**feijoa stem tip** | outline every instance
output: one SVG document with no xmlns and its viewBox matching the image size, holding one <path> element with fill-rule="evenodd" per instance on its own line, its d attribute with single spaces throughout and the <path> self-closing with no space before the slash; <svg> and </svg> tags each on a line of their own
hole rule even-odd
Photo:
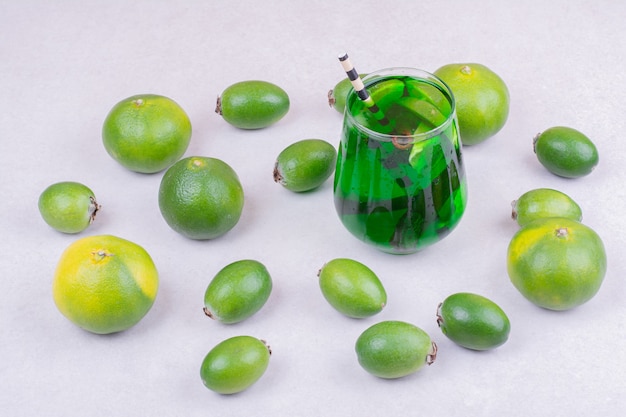
<svg viewBox="0 0 626 417">
<path fill-rule="evenodd" d="M 205 315 L 210 318 L 213 319 L 215 319 L 215 317 L 211 311 L 206 307 L 204 307 L 203 310 Z"/>
<path fill-rule="evenodd" d="M 98 204 L 95 198 L 96 197 L 90 196 L 89 216 L 89 224 L 93 223 L 96 217 L 97 212 L 101 209 L 101 205 Z"/>
<path fill-rule="evenodd" d="M 216 101 L 216 105 L 215 112 L 220 115 L 222 115 L 221 97 L 222 96 L 218 95 Z"/>
<path fill-rule="evenodd" d="M 429 354 L 427 355 L 426 360 L 427 365 L 431 365 L 435 362 L 437 355 L 438 348 L 437 345 L 434 341 L 431 341 L 431 350 Z"/>
<path fill-rule="evenodd" d="M 330 89 L 327 94 L 327 96 L 329 107 L 333 108 L 336 102 L 336 100 L 334 96 L 334 90 L 332 89 Z"/>
<path fill-rule="evenodd" d="M 538 132 L 533 138 L 533 152 L 536 153 L 536 145 L 542 133 L 543 132 Z"/>
<path fill-rule="evenodd" d="M 443 302 L 440 302 L 437 307 L 436 316 L 436 321 L 438 326 L 441 327 L 441 325 L 443 322 L 444 321 L 442 316 L 441 315 L 441 308 L 443 304 Z"/>
<path fill-rule="evenodd" d="M 511 218 L 514 220 L 516 220 L 518 216 L 517 210 L 515 209 L 517 202 L 517 200 L 513 200 L 511 203 L 512 210 L 511 213 Z"/>
<path fill-rule="evenodd" d="M 266 340 L 262 339 L 259 339 L 266 347 L 268 351 L 269 355 L 272 355 L 272 351 L 271 347 Z"/>
</svg>

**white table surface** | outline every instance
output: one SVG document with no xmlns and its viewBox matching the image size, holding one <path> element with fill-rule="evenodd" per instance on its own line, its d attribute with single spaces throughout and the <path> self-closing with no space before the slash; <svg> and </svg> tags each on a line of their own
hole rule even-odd
<svg viewBox="0 0 626 417">
<path fill-rule="evenodd" d="M 391 415 L 472 416 L 617 416 L 626 408 L 626 340 L 624 187 L 626 58 L 626 1 L 370 1 L 131 1 L 0 1 L 0 281 L 0 408 L 5 416 L 344 416 Z M 332 204 L 332 179 L 310 194 L 293 194 L 273 182 L 271 173 L 277 153 L 296 140 L 317 137 L 338 145 L 341 116 L 326 105 L 326 91 L 344 77 L 336 54 L 347 50 L 362 73 L 393 66 L 412 66 L 430 71 L 451 62 L 481 62 L 497 72 L 509 86 L 511 98 L 510 118 L 501 132 L 483 144 L 463 149 L 469 186 L 469 204 L 459 227 L 441 243 L 415 255 L 397 256 L 381 253 L 357 241 L 341 226 Z M 157 192 L 162 174 L 142 175 L 125 170 L 105 153 L 100 135 L 103 118 L 117 101 L 138 93 L 157 93 L 173 98 L 188 112 L 194 129 L 187 155 L 213 156 L 228 162 L 238 173 L 245 191 L 245 208 L 239 224 L 228 234 L 213 241 L 191 241 L 171 231 L 159 214 Z M 609 269 L 600 292 L 589 303 L 565 313 L 538 309 L 516 292 L 506 273 L 506 248 L 517 227 L 510 217 L 510 202 L 525 191 L 546 186 L 566 192 L 582 206 L 585 223 L 595 229 L 605 242 Z M 161 287 L 154 307 L 138 326 L 117 335 L 97 336 L 76 328 L 57 311 L 51 296 L 52 273 L 63 249 L 76 239 L 92 234 L 113 234 L 141 244 L 152 256 L 160 272 Z M 440 346 L 436 363 L 409 377 L 391 381 L 374 378 L 359 367 L 354 351 L 355 338 L 369 325 L 388 318 L 409 321 L 428 331 Z M 265 263 L 274 280 L 274 290 L 263 311 L 243 323 L 227 326 L 207 319 L 202 312 L 204 290 L 215 273 L 229 262 L 250 257 Z M 513 325 L 509 341 L 497 350 L 479 353 L 458 347 L 441 335 L 434 316 L 438 301 L 459 290 L 487 295 L 506 311 Z M 205 354 L 221 340 L 244 333 L 266 339 L 274 349 L 270 366 L 258 384 L 238 395 L 220 396 L 203 387 L 198 372 Z M 368 265 L 381 277 L 390 298 L 382 314 L 362 321 L 345 318 L 326 305 L 317 285 L 316 272 L 328 259 L 350 257 Z M 214 113 L 215 97 L 230 84 L 249 78 L 276 82 L 291 95 L 291 111 L 279 123 L 259 131 L 237 131 Z M 553 176 L 538 163 L 532 151 L 532 136 L 553 125 L 567 125 L 587 133 L 600 149 L 600 164 L 591 175 L 573 181 Z M 79 235 L 63 235 L 46 226 L 37 210 L 37 197 L 46 186 L 61 180 L 81 181 L 93 189 L 103 207 L 94 225 Z"/>
</svg>

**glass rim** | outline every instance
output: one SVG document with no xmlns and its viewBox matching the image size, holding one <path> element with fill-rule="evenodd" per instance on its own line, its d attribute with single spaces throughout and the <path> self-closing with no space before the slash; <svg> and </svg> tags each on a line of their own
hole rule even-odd
<svg viewBox="0 0 626 417">
<path fill-rule="evenodd" d="M 365 126 L 355 118 L 349 110 L 350 97 L 356 95 L 355 89 L 351 87 L 346 97 L 346 103 L 344 111 L 344 118 L 348 118 L 353 126 L 367 134 L 369 138 L 375 137 L 374 139 L 390 142 L 413 143 L 429 139 L 433 137 L 437 136 L 449 128 L 456 118 L 456 104 L 455 99 L 450 88 L 445 82 L 435 75 L 427 71 L 410 67 L 388 67 L 369 73 L 362 78 L 363 84 L 367 88 L 373 78 L 397 75 L 404 75 L 413 76 L 417 79 L 423 79 L 433 82 L 443 89 L 442 93 L 450 103 L 451 109 L 450 113 L 444 122 L 430 130 L 423 132 L 406 135 L 394 135 L 380 132 L 371 129 Z"/>
</svg>

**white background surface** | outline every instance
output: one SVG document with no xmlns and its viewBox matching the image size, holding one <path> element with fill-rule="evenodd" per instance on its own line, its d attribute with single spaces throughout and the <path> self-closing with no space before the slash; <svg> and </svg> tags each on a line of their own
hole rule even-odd
<svg viewBox="0 0 626 417">
<path fill-rule="evenodd" d="M 621 1 L 355 1 L 351 2 L 251 1 L 5 1 L 0 1 L 0 280 L 0 408 L 6 416 L 244 416 L 355 416 L 360 415 L 523 416 L 620 415 L 626 404 L 624 216 L 624 123 L 626 3 Z M 510 87 L 511 109 L 507 125 L 494 139 L 464 150 L 470 201 L 459 227 L 441 243 L 420 253 L 403 257 L 383 254 L 357 241 L 342 228 L 332 204 L 332 180 L 310 194 L 292 194 L 272 181 L 273 160 L 284 147 L 299 139 L 319 137 L 337 145 L 342 117 L 326 105 L 326 91 L 344 77 L 336 55 L 347 50 L 361 73 L 392 66 L 411 66 L 431 71 L 450 62 L 481 62 L 497 72 Z M 105 153 L 99 132 L 105 115 L 117 101 L 137 93 L 156 93 L 174 98 L 188 113 L 193 125 L 192 142 L 186 154 L 222 158 L 238 172 L 246 194 L 242 220 L 230 233 L 216 240 L 199 242 L 185 239 L 168 228 L 158 211 L 157 192 L 162 173 L 142 176 L 123 169 Z M 604 284 L 594 300 L 570 312 L 548 312 L 529 303 L 514 289 L 506 273 L 506 248 L 517 227 L 510 217 L 510 201 L 536 187 L 552 187 L 567 193 L 583 207 L 584 222 L 602 235 L 610 262 Z M 138 326 L 117 335 L 97 336 L 76 328 L 57 311 L 51 296 L 52 273 L 63 249 L 80 236 L 107 233 L 130 239 L 148 250 L 160 271 L 161 287 L 153 309 Z M 410 321 L 430 333 L 441 349 L 436 363 L 409 377 L 392 381 L 373 378 L 359 367 L 353 348 L 356 338 L 368 326 L 386 318 Z M 439 301 L 456 291 L 476 291 L 496 301 L 508 314 L 513 327 L 508 343 L 494 351 L 479 353 L 459 348 L 441 334 L 433 317 Z M 274 276 L 274 291 L 262 312 L 241 324 L 228 326 L 207 319 L 202 312 L 204 290 L 215 273 L 229 262 L 246 258 L 261 260 Z M 316 272 L 325 262 L 336 257 L 352 257 L 370 266 L 387 286 L 389 304 L 380 315 L 361 321 L 343 318 L 325 303 L 317 286 Z M 220 340 L 243 333 L 267 339 L 274 352 L 265 376 L 249 390 L 234 396 L 220 396 L 203 387 L 198 372 L 204 355 Z M 291 112 L 275 126 L 257 131 L 239 131 L 214 114 L 215 97 L 230 84 L 247 79 L 261 79 L 277 83 L 291 95 Z M 599 147 L 601 162 L 590 176 L 570 181 L 550 174 L 536 161 L 531 144 L 534 134 L 553 125 L 568 125 L 586 133 Z M 58 234 L 44 223 L 37 210 L 37 197 L 49 184 L 64 180 L 82 181 L 93 189 L 103 207 L 94 225 L 78 236 Z"/>
</svg>

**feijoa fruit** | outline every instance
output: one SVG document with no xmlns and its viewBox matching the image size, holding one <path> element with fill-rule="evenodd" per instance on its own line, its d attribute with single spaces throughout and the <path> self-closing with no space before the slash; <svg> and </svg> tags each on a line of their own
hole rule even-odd
<svg viewBox="0 0 626 417">
<path fill-rule="evenodd" d="M 231 263 L 220 270 L 211 281 L 206 289 L 204 297 L 204 311 L 207 316 L 226 324 L 236 323 L 244 320 L 253 315 L 261 309 L 269 298 L 272 288 L 272 279 L 266 267 L 259 261 L 247 259 Z"/>
<path fill-rule="evenodd" d="M 324 297 L 332 307 L 346 316 L 354 318 L 363 318 L 372 316 L 380 312 L 385 307 L 387 300 L 387 294 L 381 282 L 375 273 L 367 266 L 353 259 L 337 258 L 326 263 L 318 272 L 320 288 Z"/>
<path fill-rule="evenodd" d="M 226 88 L 218 98 L 215 111 L 223 117 L 226 122 L 238 128 L 245 129 L 258 129 L 267 127 L 277 122 L 287 114 L 290 106 L 289 96 L 281 87 L 269 82 L 257 80 L 250 80 L 236 83 Z"/>
<path fill-rule="evenodd" d="M 582 211 L 579 205 L 570 197 L 564 193 L 553 189 L 545 188 L 538 188 L 526 192 L 511 203 L 512 207 L 512 218 L 518 222 L 519 226 L 523 226 L 539 218 L 556 217 L 563 217 L 578 221 L 582 221 Z"/>
<path fill-rule="evenodd" d="M 506 314 L 496 303 L 481 295 L 465 292 L 461 292 L 450 295 L 438 306 L 437 315 L 437 322 L 443 334 L 460 346 L 474 350 L 485 350 L 492 349 L 501 345 L 507 341 L 510 330 L 510 322 Z"/>
<path fill-rule="evenodd" d="M 233 336 L 221 342 L 212 348 L 205 357 L 202 363 L 200 371 L 201 378 L 205 386 L 212 391 L 222 394 L 233 394 L 243 391 L 251 386 L 260 379 L 268 367 L 271 353 L 269 346 L 264 341 L 251 336 Z"/>
<path fill-rule="evenodd" d="M 299 192 L 309 191 L 318 187 L 326 181 L 334 171 L 337 156 L 337 152 L 333 145 L 321 139 L 305 139 L 296 142 L 286 147 L 278 156 L 275 163 L 273 173 L 274 181 L 282 185 L 290 191 Z"/>
<path fill-rule="evenodd" d="M 38 206 L 41 216 L 48 225 L 58 231 L 71 234 L 80 232 L 84 230 L 93 222 L 100 207 L 92 190 L 84 184 L 71 181 L 66 181 L 53 184 L 47 187 L 40 195 L 38 201 Z"/>
<path fill-rule="evenodd" d="M 562 126 L 556 126 L 548 129 L 536 135 L 533 141 L 533 149 L 540 163 L 552 173 L 562 177 L 571 178 L 577 178 L 590 174 L 599 162 L 599 156 L 597 148 L 591 140 L 583 133 L 573 128 Z"/>
<path fill-rule="evenodd" d="M 359 364 L 369 373 L 381 378 L 391 379 L 403 377 L 418 371 L 426 364 L 431 365 L 436 358 L 437 346 L 426 332 L 413 324 L 401 321 L 383 321 L 371 326 L 362 333 L 357 340 L 355 347 Z"/>
</svg>

